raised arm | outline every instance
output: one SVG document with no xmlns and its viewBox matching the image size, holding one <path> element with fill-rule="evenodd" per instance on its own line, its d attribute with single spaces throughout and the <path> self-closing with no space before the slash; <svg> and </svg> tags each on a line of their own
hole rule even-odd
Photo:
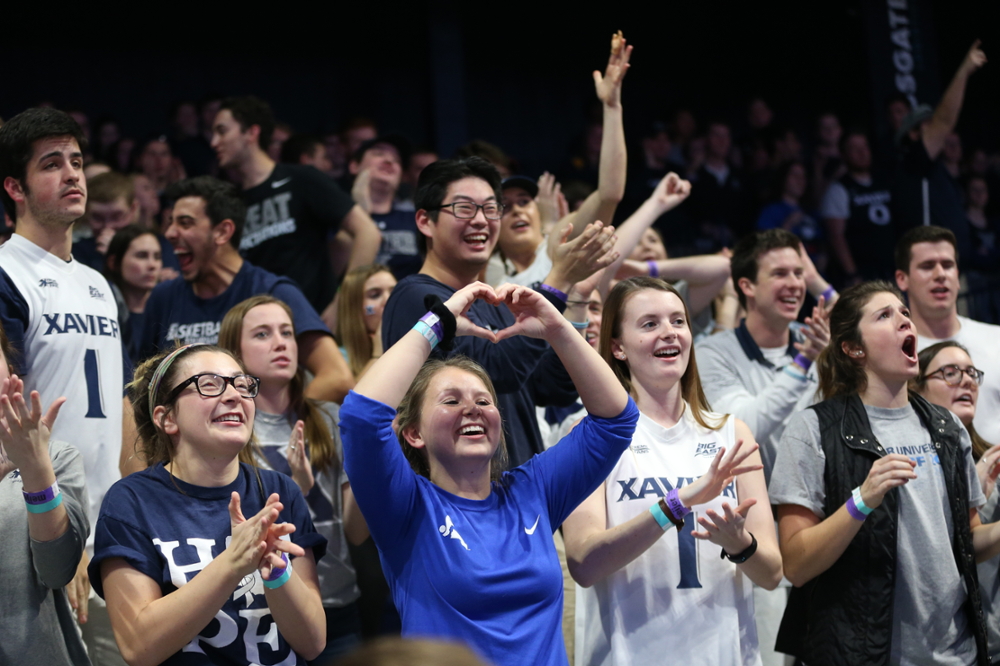
<svg viewBox="0 0 1000 666">
<path fill-rule="evenodd" d="M 506 304 L 516 318 L 515 324 L 498 332 L 497 341 L 517 335 L 525 335 L 546 340 L 557 354 L 577 388 L 583 405 L 591 415 L 603 418 L 612 418 L 622 413 L 628 402 L 628 396 L 618 381 L 609 366 L 547 299 L 532 289 L 511 284 L 505 284 L 496 291 L 496 298 Z"/>
<path fill-rule="evenodd" d="M 353 376 L 333 337 L 321 331 L 307 331 L 297 337 L 301 364 L 315 376 L 307 387 L 305 393 L 307 397 L 318 400 L 341 403 L 355 382 Z"/>
<path fill-rule="evenodd" d="M 964 101 L 965 91 L 968 79 L 973 73 L 987 62 L 985 54 L 980 47 L 981 41 L 977 39 L 973 44 L 960 65 L 926 127 L 922 130 L 922 139 L 926 150 L 931 159 L 936 159 L 943 149 L 945 138 L 955 129 Z"/>
<path fill-rule="evenodd" d="M 341 221 L 341 229 L 351 237 L 352 241 L 351 249 L 346 270 L 374 263 L 377 254 L 381 243 L 381 234 L 369 214 L 358 205 L 355 205 Z"/>
<path fill-rule="evenodd" d="M 396 409 L 409 388 L 418 371 L 427 359 L 432 349 L 429 339 L 415 326 L 391 346 L 367 371 L 354 388 L 355 392 Z M 471 335 L 495 342 L 497 338 L 494 334 L 469 320 L 467 314 L 474 301 L 481 298 L 491 303 L 496 303 L 496 295 L 491 286 L 477 281 L 457 291 L 444 303 L 456 320 L 455 337 Z"/>
<path fill-rule="evenodd" d="M 573 229 L 570 238 L 579 235 L 587 225 L 597 220 L 612 221 L 618 204 L 624 195 L 627 166 L 627 153 L 623 128 L 621 100 L 621 87 L 623 79 L 628 70 L 632 47 L 627 45 L 619 30 L 612 38 L 611 51 L 606 69 L 603 75 L 598 71 L 593 72 L 596 94 L 603 106 L 603 131 L 599 167 L 598 189 L 587 197 L 579 209 L 562 220 L 552 231 L 560 238 L 564 225 L 571 225 Z"/>
</svg>

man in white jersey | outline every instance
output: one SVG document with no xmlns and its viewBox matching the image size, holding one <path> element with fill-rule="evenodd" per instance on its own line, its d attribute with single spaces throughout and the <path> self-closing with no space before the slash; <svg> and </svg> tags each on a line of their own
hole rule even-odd
<svg viewBox="0 0 1000 666">
<path fill-rule="evenodd" d="M 955 236 L 949 229 L 933 226 L 920 226 L 909 230 L 897 242 L 895 253 L 897 285 L 908 297 L 912 321 L 918 334 L 918 351 L 943 340 L 954 340 L 966 347 L 976 367 L 984 371 L 984 383 L 980 390 L 974 425 L 978 433 L 989 443 L 1000 443 L 1000 355 L 997 345 L 1000 340 L 1000 326 L 983 323 L 957 314 L 957 300 L 959 289 L 958 255 Z"/>
<path fill-rule="evenodd" d="M 46 405 L 62 395 L 68 397 L 52 430 L 52 438 L 74 444 L 82 453 L 90 502 L 88 519 L 95 525 L 105 492 L 119 477 L 117 462 L 122 430 L 123 354 L 115 301 L 106 278 L 72 258 L 72 223 L 85 213 L 86 187 L 83 171 L 84 138 L 77 123 L 65 113 L 41 107 L 22 112 L 0 128 L 0 176 L 2 204 L 17 226 L 12 238 L 0 247 L 0 322 L 19 355 L 12 360 L 28 391 L 37 390 Z M 88 611 L 86 570 L 87 554 L 70 589 L 94 664 L 121 663 L 103 604 L 95 599 Z"/>
</svg>

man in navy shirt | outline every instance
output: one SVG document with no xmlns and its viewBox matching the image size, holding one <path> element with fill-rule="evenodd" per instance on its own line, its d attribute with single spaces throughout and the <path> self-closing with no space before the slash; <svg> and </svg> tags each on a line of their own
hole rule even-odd
<svg viewBox="0 0 1000 666">
<path fill-rule="evenodd" d="M 316 376 L 305 392 L 311 398 L 339 402 L 353 385 L 353 378 L 330 332 L 295 284 L 287 278 L 279 277 L 245 261 L 237 250 L 243 228 L 245 208 L 235 187 L 208 176 L 202 176 L 173 184 L 167 192 L 174 205 L 165 235 L 174 247 L 180 266 L 182 277 L 159 284 L 151 294 L 146 307 L 146 323 L 140 342 L 140 356 L 145 357 L 176 343 L 217 342 L 221 321 L 232 306 L 256 294 L 268 293 L 286 302 L 292 309 L 301 364 Z"/>
<path fill-rule="evenodd" d="M 428 311 L 423 298 L 431 293 L 444 301 L 459 289 L 477 280 L 497 244 L 502 207 L 500 203 L 500 177 L 496 168 L 480 157 L 439 161 L 425 168 L 421 175 L 415 199 L 416 223 L 426 254 L 420 273 L 403 279 L 394 289 L 384 310 L 382 331 L 384 348 L 388 349 Z M 496 344 L 479 338 L 468 336 L 455 339 L 454 352 L 464 354 L 483 366 L 495 384 L 512 466 L 520 465 L 544 449 L 535 414 L 535 404 L 565 406 L 573 403 L 578 395 L 565 369 L 546 342 L 519 335 Z M 467 316 L 477 324 L 495 331 L 514 324 L 514 317 L 505 306 L 496 307 L 480 300 L 472 304 Z M 566 302 L 543 288 L 541 292 L 563 312 Z"/>
</svg>

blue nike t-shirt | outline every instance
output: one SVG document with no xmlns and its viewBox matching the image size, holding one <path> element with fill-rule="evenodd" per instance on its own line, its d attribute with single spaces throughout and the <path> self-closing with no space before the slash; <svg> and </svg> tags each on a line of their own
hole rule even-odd
<svg viewBox="0 0 1000 666">
<path fill-rule="evenodd" d="M 164 597 L 189 582 L 226 549 L 232 532 L 228 507 L 232 491 L 240 494 L 242 515 L 249 517 L 261 512 L 270 493 L 278 493 L 284 508 L 276 522 L 294 524 L 296 528 L 289 538 L 304 549 L 311 549 L 317 561 L 324 555 L 327 541 L 314 530 L 304 498 L 289 476 L 243 464 L 234 483 L 216 488 L 193 486 L 171 476 L 161 464 L 123 478 L 107 492 L 95 530 L 95 551 L 87 572 L 95 591 L 105 598 L 100 564 L 108 558 L 121 558 L 138 571 L 157 582 Z M 217 614 L 186 646 L 162 663 L 169 666 L 200 666 L 214 664 L 258 664 L 262 666 L 304 666 L 307 661 L 293 652 L 272 618 L 259 572 L 254 572 L 239 583 Z"/>
<path fill-rule="evenodd" d="M 558 444 L 504 475 L 486 500 L 473 500 L 452 495 L 411 470 L 391 425 L 396 413 L 391 407 L 351 391 L 340 409 L 345 465 L 358 505 L 366 517 L 402 620 L 403 636 L 451 637 L 467 643 L 496 666 L 532 664 L 566 666 L 567 658 L 562 633 L 563 577 L 551 534 L 564 520 L 607 477 L 631 441 L 639 413 L 631 398 L 621 414 L 609 419 L 587 417 Z"/>
</svg>

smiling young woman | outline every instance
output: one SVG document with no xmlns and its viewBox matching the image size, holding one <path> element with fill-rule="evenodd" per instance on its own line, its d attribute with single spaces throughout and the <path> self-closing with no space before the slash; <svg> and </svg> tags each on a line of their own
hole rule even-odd
<svg viewBox="0 0 1000 666">
<path fill-rule="evenodd" d="M 403 634 L 459 638 L 497 665 L 567 664 L 561 630 L 563 581 L 551 534 L 574 508 L 601 482 L 630 439 L 638 412 L 605 363 L 561 314 L 538 292 L 511 284 L 495 290 L 475 282 L 439 303 L 369 369 L 340 409 L 346 463 L 359 504 L 371 528 L 402 623 Z M 505 472 L 506 445 L 495 391 L 488 375 L 480 366 L 461 356 L 425 362 L 436 344 L 449 348 L 454 336 L 473 335 L 495 342 L 519 334 L 547 340 L 564 364 L 590 414 L 562 443 Z M 475 324 L 465 314 L 476 299 L 509 307 L 517 323 L 496 333 Z"/>
<path fill-rule="evenodd" d="M 261 664 L 261 654 L 267 653 L 267 663 L 303 664 L 320 653 L 325 643 L 325 624 L 315 565 L 324 552 L 327 540 L 315 531 L 300 492 L 288 476 L 252 467 L 250 450 L 259 380 L 247 373 L 231 353 L 210 345 L 188 345 L 149 359 L 137 368 L 130 392 L 141 449 L 150 467 L 116 482 L 106 497 L 95 531 L 95 552 L 88 571 L 95 588 L 106 600 L 117 643 L 129 664 L 190 664 L 195 653 L 203 664 Z"/>
<path fill-rule="evenodd" d="M 568 565 L 573 578 L 586 589 L 577 591 L 577 664 L 608 666 L 653 663 L 667 653 L 680 662 L 748 666 L 761 663 L 753 614 L 752 582 L 772 590 L 781 579 L 781 561 L 757 446 L 747 426 L 736 418 L 711 412 L 699 381 L 687 306 L 674 287 L 656 278 L 632 277 L 617 284 L 606 300 L 601 332 L 601 353 L 625 389 L 634 397 L 641 414 L 630 446 L 595 492 L 563 524 Z M 683 633 L 671 630 L 682 619 L 690 621 Z M 676 526 L 676 537 L 664 533 Z"/>
<path fill-rule="evenodd" d="M 899 292 L 886 282 L 870 282 L 852 287 L 844 292 L 830 314 L 831 341 L 819 358 L 821 402 L 794 416 L 784 432 L 769 489 L 778 514 L 785 574 L 794 583 L 776 647 L 812 665 L 872 663 L 988 663 L 986 627 L 981 611 L 975 563 L 1000 554 L 999 525 L 981 525 L 975 510 L 985 501 L 973 462 L 969 436 L 956 416 L 906 389 L 909 381 L 917 376 L 916 334 Z"/>
</svg>

